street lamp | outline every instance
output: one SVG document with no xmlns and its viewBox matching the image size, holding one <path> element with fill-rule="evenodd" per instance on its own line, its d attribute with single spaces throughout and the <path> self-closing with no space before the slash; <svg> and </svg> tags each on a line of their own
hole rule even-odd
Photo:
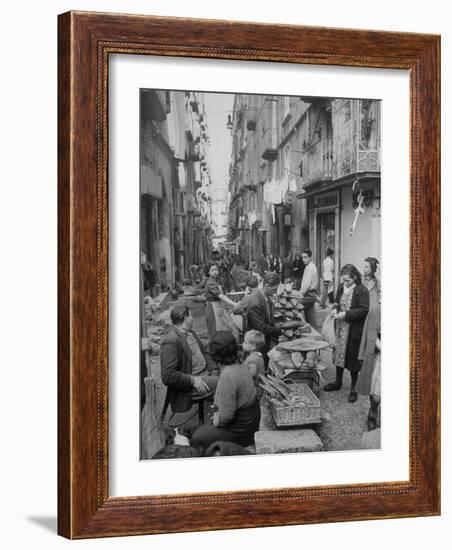
<svg viewBox="0 0 452 550">
<path fill-rule="evenodd" d="M 227 129 L 232 131 L 233 127 L 233 123 L 231 118 L 231 114 L 228 114 L 228 119 L 226 125 Z"/>
</svg>

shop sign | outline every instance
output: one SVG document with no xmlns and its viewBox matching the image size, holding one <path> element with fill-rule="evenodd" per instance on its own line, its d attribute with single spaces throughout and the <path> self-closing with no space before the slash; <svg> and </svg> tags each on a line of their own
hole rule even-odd
<svg viewBox="0 0 452 550">
<path fill-rule="evenodd" d="M 314 207 L 317 208 L 333 207 L 338 206 L 338 193 L 328 195 L 318 196 L 314 198 Z"/>
</svg>

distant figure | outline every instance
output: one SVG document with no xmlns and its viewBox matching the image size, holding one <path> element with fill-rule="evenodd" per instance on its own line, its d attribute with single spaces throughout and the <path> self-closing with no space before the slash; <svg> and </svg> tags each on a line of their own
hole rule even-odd
<svg viewBox="0 0 452 550">
<path fill-rule="evenodd" d="M 296 290 L 300 289 L 305 266 L 303 262 L 299 253 L 297 253 L 293 262 L 292 266 L 292 270 L 294 282 L 294 286 Z"/>
<path fill-rule="evenodd" d="M 259 259 L 259 271 L 262 278 L 265 274 L 267 272 L 270 270 L 270 263 L 268 257 L 264 255 L 262 255 Z"/>
<path fill-rule="evenodd" d="M 369 292 L 370 300 L 370 306 L 371 310 L 373 307 L 381 302 L 381 287 L 379 279 L 376 277 L 376 273 L 379 263 L 377 259 L 373 257 L 368 257 L 364 259 L 363 274 L 363 283 L 367 288 Z"/>
<path fill-rule="evenodd" d="M 218 264 L 218 280 L 225 292 L 230 292 L 233 288 L 234 284 L 233 279 L 231 273 L 231 269 L 229 260 L 225 257 L 223 257 Z"/>
<path fill-rule="evenodd" d="M 334 252 L 331 248 L 327 248 L 326 252 L 326 256 L 323 261 L 322 280 L 323 278 L 322 293 L 320 302 L 320 306 L 325 309 L 327 298 L 332 302 L 334 301 L 334 265 L 333 256 Z"/>
<path fill-rule="evenodd" d="M 148 291 L 152 294 L 154 287 L 157 283 L 157 279 L 155 270 L 153 266 L 150 262 L 146 262 L 142 264 L 143 275 L 144 277 L 144 291 Z"/>
<path fill-rule="evenodd" d="M 271 261 L 270 270 L 278 274 L 281 272 L 281 260 L 279 256 L 271 256 Z"/>
<path fill-rule="evenodd" d="M 250 272 L 249 276 L 257 278 L 258 282 L 258 284 L 260 284 L 262 280 L 262 278 L 258 271 L 257 264 L 255 260 L 252 260 L 250 263 L 249 268 L 249 272 Z"/>
<path fill-rule="evenodd" d="M 292 264 L 293 262 L 292 255 L 289 251 L 289 253 L 286 257 L 283 262 L 283 281 L 286 282 L 290 279 L 291 281 L 292 277 Z"/>
</svg>

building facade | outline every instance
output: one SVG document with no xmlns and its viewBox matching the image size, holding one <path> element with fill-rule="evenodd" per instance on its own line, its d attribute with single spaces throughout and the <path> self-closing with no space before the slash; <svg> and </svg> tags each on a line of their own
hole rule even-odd
<svg viewBox="0 0 452 550">
<path fill-rule="evenodd" d="M 211 254 L 212 242 L 211 222 L 212 218 L 210 189 L 209 160 L 210 143 L 202 93 L 195 92 L 147 90 L 141 90 L 140 103 L 141 118 L 140 153 L 140 185 L 141 195 L 140 230 L 141 262 L 145 269 L 146 286 L 156 293 L 174 288 L 175 282 L 181 282 L 189 277 L 189 266 L 204 263 Z"/>
<path fill-rule="evenodd" d="M 235 241 L 238 251 L 245 262 L 265 254 L 284 257 L 290 252 L 296 253 L 310 247 L 319 272 L 328 247 L 334 249 L 337 281 L 339 266 L 345 263 L 354 263 L 360 270 L 365 256 L 380 256 L 380 102 L 371 100 L 252 95 L 236 94 L 231 118 L 233 147 L 230 167 L 229 240 Z"/>
<path fill-rule="evenodd" d="M 335 250 L 336 281 L 341 266 L 346 263 L 352 263 L 361 271 L 364 259 L 369 256 L 380 258 L 381 236 L 381 176 L 380 153 L 381 145 L 380 122 L 380 102 L 376 100 L 358 99 L 323 99 L 313 98 L 309 110 L 309 138 L 304 147 L 302 162 L 302 191 L 297 197 L 307 202 L 309 241 L 315 261 L 319 268 L 328 248 Z"/>
<path fill-rule="evenodd" d="M 299 98 L 236 94 L 233 115 L 233 146 L 230 173 L 229 238 L 236 240 L 241 256 L 246 260 L 255 259 L 268 254 L 284 257 L 290 252 L 299 252 L 308 245 L 308 234 L 306 205 L 295 199 L 302 190 L 302 183 L 297 152 L 301 149 L 304 128 L 303 123 L 309 105 Z"/>
</svg>

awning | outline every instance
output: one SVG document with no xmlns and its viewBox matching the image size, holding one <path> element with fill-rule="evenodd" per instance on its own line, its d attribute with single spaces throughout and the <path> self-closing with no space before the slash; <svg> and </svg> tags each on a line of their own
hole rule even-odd
<svg viewBox="0 0 452 550">
<path fill-rule="evenodd" d="M 158 174 L 151 168 L 145 165 L 141 165 L 141 170 L 140 174 L 141 178 L 140 185 L 141 190 L 141 194 L 146 194 L 158 199 L 162 199 L 163 195 L 163 184 L 162 177 Z"/>
</svg>

